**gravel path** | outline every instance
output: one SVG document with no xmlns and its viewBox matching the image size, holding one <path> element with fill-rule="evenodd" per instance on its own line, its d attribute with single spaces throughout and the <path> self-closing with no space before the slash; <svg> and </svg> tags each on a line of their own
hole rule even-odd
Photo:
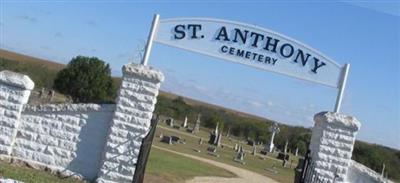
<svg viewBox="0 0 400 183">
<path fill-rule="evenodd" d="M 187 183 L 278 183 L 278 182 L 270 178 L 264 176 L 257 173 L 253 172 L 226 164 L 207 159 L 192 155 L 182 153 L 153 145 L 152 147 L 155 148 L 173 153 L 193 159 L 207 163 L 234 173 L 237 177 L 235 178 L 212 177 L 196 177 L 191 180 L 185 182 Z"/>
</svg>

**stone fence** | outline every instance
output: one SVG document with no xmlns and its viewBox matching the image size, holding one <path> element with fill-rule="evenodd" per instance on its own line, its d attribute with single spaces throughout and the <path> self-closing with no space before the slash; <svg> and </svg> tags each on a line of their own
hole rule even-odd
<svg viewBox="0 0 400 183">
<path fill-rule="evenodd" d="M 142 140 L 148 133 L 153 112 L 160 85 L 164 78 L 163 74 L 159 71 L 147 66 L 132 64 L 123 66 L 123 75 L 122 82 L 115 105 L 83 104 L 49 104 L 32 106 L 27 104 L 31 90 L 34 88 L 34 84 L 30 78 L 24 75 L 8 71 L 0 71 L 0 159 L 28 164 L 34 168 L 47 169 L 62 175 L 79 177 L 86 180 L 100 182 L 131 182 L 134 174 Z"/>
<path fill-rule="evenodd" d="M 386 178 L 382 177 L 382 175 L 363 165 L 354 161 L 351 161 L 351 165 L 348 171 L 347 180 L 348 182 L 355 183 L 394 183 L 393 181 L 389 180 Z"/>
<path fill-rule="evenodd" d="M 67 176 L 75 176 L 86 180 L 104 183 L 119 183 L 132 182 L 143 138 L 148 134 L 155 105 L 160 85 L 164 78 L 161 72 L 150 67 L 141 65 L 129 64 L 123 67 L 123 75 L 122 82 L 115 105 L 83 104 L 61 104 L 27 105 L 30 94 L 35 85 L 30 78 L 24 75 L 8 71 L 0 71 L 0 159 L 27 164 L 35 168 L 50 170 L 55 173 Z M 310 143 L 311 157 L 314 163 L 317 176 L 326 182 L 355 182 L 359 183 L 386 182 L 375 172 L 351 160 L 356 134 L 361 126 L 360 122 L 353 117 L 331 112 L 323 112 L 315 115 L 315 122 Z"/>
<path fill-rule="evenodd" d="M 356 162 L 351 159 L 357 134 L 362 124 L 354 117 L 332 112 L 322 112 L 315 115 L 314 118 L 315 124 L 312 131 L 312 135 L 310 143 L 311 159 L 314 165 L 314 170 L 316 173 L 316 177 L 323 182 L 330 183 L 390 183 L 391 181 L 384 178 L 377 173 L 363 165 Z"/>
</svg>

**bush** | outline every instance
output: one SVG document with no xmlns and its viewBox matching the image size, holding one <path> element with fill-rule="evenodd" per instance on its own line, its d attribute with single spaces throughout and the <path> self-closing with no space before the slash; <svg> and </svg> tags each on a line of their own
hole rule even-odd
<svg viewBox="0 0 400 183">
<path fill-rule="evenodd" d="M 111 75 L 109 64 L 105 64 L 105 62 L 95 57 L 77 56 L 70 61 L 66 68 L 62 70 L 58 73 L 56 78 L 54 82 L 54 88 L 61 93 L 71 96 L 74 102 L 84 102 L 82 103 L 93 102 L 100 103 L 112 101 L 115 95 L 114 84 Z"/>
</svg>

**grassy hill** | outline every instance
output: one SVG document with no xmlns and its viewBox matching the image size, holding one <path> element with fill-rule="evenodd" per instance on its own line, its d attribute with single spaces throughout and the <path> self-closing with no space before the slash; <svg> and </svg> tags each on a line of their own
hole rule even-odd
<svg viewBox="0 0 400 183">
<path fill-rule="evenodd" d="M 220 122 L 220 126 L 225 134 L 229 133 L 234 136 L 240 139 L 245 140 L 249 138 L 258 141 L 265 142 L 269 139 L 270 135 L 267 129 L 274 121 L 262 117 L 256 116 L 195 100 L 187 98 L 180 97 L 174 94 L 160 91 L 156 108 L 157 113 L 173 117 L 181 120 L 187 115 L 191 124 L 195 121 L 198 113 L 202 113 L 202 125 L 207 128 L 211 128 L 215 127 L 217 121 Z M 52 89 L 53 81 L 58 71 L 65 67 L 65 65 L 16 53 L 0 49 L 0 71 L 5 69 L 26 74 L 30 76 L 36 85 L 36 89 L 43 87 Z M 360 141 L 356 141 L 353 155 L 353 159 L 373 169 L 379 173 L 382 168 L 382 164 L 385 163 L 389 178 L 400 180 L 400 151 L 380 145 L 367 143 Z M 310 129 L 280 124 L 281 131 L 276 138 L 275 142 L 278 148 L 282 148 L 287 140 L 289 141 L 289 149 L 293 151 L 298 146 L 307 147 L 306 145 L 309 141 L 311 133 Z M 120 85 L 121 79 L 116 77 L 113 79 L 117 83 L 116 87 Z"/>
<path fill-rule="evenodd" d="M 5 60 L 9 60 L 26 63 L 30 63 L 36 65 L 41 65 L 47 67 L 48 69 L 58 71 L 64 68 L 65 66 L 64 64 L 56 63 L 56 62 L 43 59 L 41 59 L 25 55 L 17 53 L 2 49 L 0 49 L 0 58 Z"/>
<path fill-rule="evenodd" d="M 25 74 L 30 76 L 35 83 L 35 89 L 39 89 L 43 87 L 48 88 L 52 88 L 53 82 L 56 76 L 58 71 L 65 67 L 65 65 L 53 62 L 24 55 L 15 53 L 8 51 L 0 49 L 0 70 L 9 70 Z"/>
</svg>

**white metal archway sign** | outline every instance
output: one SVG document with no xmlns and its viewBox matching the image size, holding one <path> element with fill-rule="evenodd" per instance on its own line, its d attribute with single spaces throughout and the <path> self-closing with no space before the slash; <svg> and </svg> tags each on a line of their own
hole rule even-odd
<svg viewBox="0 0 400 183">
<path fill-rule="evenodd" d="M 241 64 L 264 70 L 278 73 L 296 78 L 313 82 L 338 89 L 338 94 L 334 111 L 339 112 L 350 65 L 346 63 L 343 67 L 324 55 L 308 46 L 293 39 L 267 29 L 252 25 L 230 21 L 216 19 L 202 18 L 177 18 L 160 20 L 159 15 L 155 15 L 153 21 L 144 56 L 142 62 L 146 66 L 149 57 L 153 42 L 159 43 L 206 55 Z"/>
</svg>

